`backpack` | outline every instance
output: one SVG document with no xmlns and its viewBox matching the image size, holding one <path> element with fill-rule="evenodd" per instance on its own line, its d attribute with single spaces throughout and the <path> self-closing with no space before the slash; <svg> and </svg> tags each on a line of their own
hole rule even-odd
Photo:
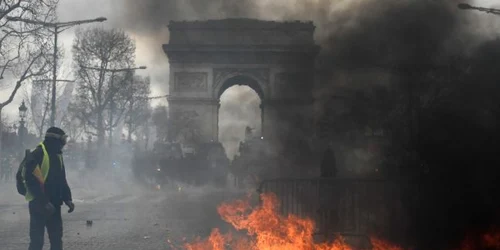
<svg viewBox="0 0 500 250">
<path fill-rule="evenodd" d="M 25 196 L 27 192 L 25 184 L 25 180 L 23 176 L 23 171 L 24 173 L 25 166 L 27 159 L 31 152 L 28 148 L 26 151 L 25 149 L 25 155 L 23 159 L 18 168 L 16 175 L 16 186 L 17 190 L 20 195 Z"/>
</svg>

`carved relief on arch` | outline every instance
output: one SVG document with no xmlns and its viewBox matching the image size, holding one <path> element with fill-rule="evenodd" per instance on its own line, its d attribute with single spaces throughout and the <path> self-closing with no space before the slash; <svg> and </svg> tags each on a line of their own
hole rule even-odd
<svg viewBox="0 0 500 250">
<path fill-rule="evenodd" d="M 174 72 L 174 91 L 181 92 L 193 92 L 206 91 L 208 88 L 208 81 L 207 83 L 208 74 L 205 72 Z"/>
<path fill-rule="evenodd" d="M 214 96 L 217 97 L 221 88 L 225 81 L 233 77 L 238 76 L 245 76 L 251 78 L 257 82 L 262 91 L 268 93 L 269 91 L 268 87 L 269 83 L 269 74 L 270 70 L 267 68 L 213 68 L 213 86 Z"/>
</svg>

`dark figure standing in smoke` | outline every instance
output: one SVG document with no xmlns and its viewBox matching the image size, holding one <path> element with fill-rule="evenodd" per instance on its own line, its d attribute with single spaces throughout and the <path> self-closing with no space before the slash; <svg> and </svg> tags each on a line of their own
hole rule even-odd
<svg viewBox="0 0 500 250">
<path fill-rule="evenodd" d="M 336 159 L 335 156 L 334 152 L 332 148 L 332 143 L 329 143 L 329 144 L 323 155 L 323 157 L 320 168 L 321 173 L 320 174 L 322 178 L 331 178 L 336 177 L 337 173 Z"/>
<path fill-rule="evenodd" d="M 63 230 L 62 226 L 61 207 L 64 202 L 69 208 L 69 213 L 73 212 L 74 208 L 70 189 L 67 183 L 65 169 L 62 156 L 62 149 L 66 143 L 67 136 L 61 128 L 52 127 L 47 130 L 44 141 L 28 156 L 25 167 L 24 173 L 27 187 L 26 200 L 29 201 L 30 225 L 30 241 L 29 250 L 42 250 L 44 242 L 44 232 L 46 227 L 49 235 L 51 250 L 62 250 L 62 234 Z"/>
</svg>

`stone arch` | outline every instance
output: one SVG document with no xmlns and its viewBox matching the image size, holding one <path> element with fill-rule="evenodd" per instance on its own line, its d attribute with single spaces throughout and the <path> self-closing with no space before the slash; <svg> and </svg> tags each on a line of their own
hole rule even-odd
<svg viewBox="0 0 500 250">
<path fill-rule="evenodd" d="M 266 94 L 264 90 L 267 83 L 260 82 L 259 79 L 248 74 L 232 73 L 222 79 L 217 83 L 213 89 L 213 95 L 212 93 L 213 98 L 219 100 L 224 91 L 233 86 L 238 85 L 244 85 L 249 87 L 254 90 L 262 101 L 265 99 L 263 98 L 269 94 L 269 93 Z"/>
<path fill-rule="evenodd" d="M 170 66 L 169 93 L 169 114 L 196 112 L 198 121 L 185 124 L 200 124 L 201 141 L 218 141 L 218 113 L 220 96 L 228 88 L 235 85 L 248 85 L 257 93 L 261 100 L 261 110 L 262 134 L 266 139 L 270 135 L 276 135 L 271 129 L 281 130 L 283 113 L 300 112 L 304 114 L 310 113 L 310 101 L 312 94 L 310 87 L 314 81 L 314 61 L 320 47 L 314 44 L 313 34 L 315 28 L 312 22 L 279 22 L 250 19 L 224 19 L 220 20 L 170 22 L 169 27 L 170 35 L 168 44 L 164 44 L 163 48 L 168 57 Z M 179 131 L 169 131 L 170 135 Z M 185 128 L 181 124 L 176 127 Z M 173 119 L 168 119 L 171 124 Z"/>
</svg>

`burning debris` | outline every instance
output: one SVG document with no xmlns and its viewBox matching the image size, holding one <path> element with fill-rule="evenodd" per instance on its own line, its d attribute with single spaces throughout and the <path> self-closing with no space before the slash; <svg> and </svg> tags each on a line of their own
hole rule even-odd
<svg viewBox="0 0 500 250">
<path fill-rule="evenodd" d="M 300 218 L 294 215 L 284 216 L 280 215 L 279 210 L 279 204 L 277 196 L 273 194 L 261 194 L 262 205 L 253 208 L 249 200 L 237 200 L 230 203 L 224 203 L 218 207 L 218 212 L 225 221 L 229 223 L 236 229 L 240 231 L 246 231 L 246 235 L 238 237 L 230 233 L 226 234 L 222 234 L 218 229 L 214 229 L 209 237 L 204 240 L 198 240 L 193 243 L 186 244 L 185 248 L 189 250 L 223 250 L 227 248 L 237 250 L 288 250 L 292 249 L 303 250 L 347 250 L 354 249 L 345 242 L 343 238 L 339 236 L 333 242 L 321 243 L 316 243 L 314 237 L 315 223 L 310 219 L 304 218 Z M 403 250 L 403 248 L 393 245 L 380 239 L 372 238 L 371 241 L 374 250 Z"/>
<path fill-rule="evenodd" d="M 192 250 L 223 250 L 227 249 L 238 250 L 350 250 L 358 249 L 348 244 L 340 235 L 334 241 L 323 243 L 316 243 L 314 237 L 315 223 L 310 219 L 304 218 L 300 218 L 294 215 L 284 216 L 279 213 L 279 202 L 277 196 L 271 193 L 261 195 L 262 204 L 258 206 L 252 206 L 249 199 L 243 199 L 221 204 L 217 209 L 222 219 L 230 224 L 240 232 L 246 232 L 246 234 L 235 234 L 231 232 L 224 234 L 217 228 L 213 229 L 209 237 L 205 239 L 198 239 L 191 243 L 186 243 L 183 249 Z M 490 232 L 484 233 L 479 237 L 468 237 L 457 250 L 500 249 L 500 230 L 491 230 Z M 370 237 L 371 250 L 403 250 L 408 249 L 375 237 Z"/>
<path fill-rule="evenodd" d="M 484 233 L 479 234 L 479 236 L 475 235 L 468 235 L 467 237 L 462 243 L 459 250 L 466 250 L 489 249 L 500 249 L 500 232 L 497 228 L 493 228 L 487 232 L 482 232 Z"/>
</svg>

